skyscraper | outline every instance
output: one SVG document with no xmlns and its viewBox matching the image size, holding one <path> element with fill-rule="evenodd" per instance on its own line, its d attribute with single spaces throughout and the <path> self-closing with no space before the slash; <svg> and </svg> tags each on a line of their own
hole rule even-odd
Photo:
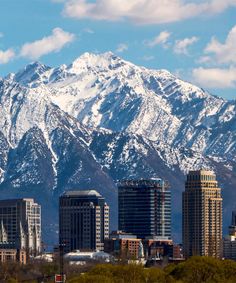
<svg viewBox="0 0 236 283">
<path fill-rule="evenodd" d="M 1 249 L 10 246 L 15 249 L 26 250 L 28 254 L 37 255 L 41 250 L 41 207 L 39 204 L 35 203 L 33 199 L 26 198 L 22 199 L 16 199 L 0 200 L 0 243 Z"/>
<path fill-rule="evenodd" d="M 182 220 L 183 228 L 183 242 L 184 256 L 187 258 L 194 255 L 221 257 L 222 251 L 222 205 L 221 190 L 218 185 L 214 172 L 206 170 L 199 170 L 197 171 L 190 171 L 187 176 L 187 180 L 185 184 L 185 190 L 183 193 L 183 222 Z"/>
<path fill-rule="evenodd" d="M 97 191 L 93 190 L 79 191 L 69 191 L 65 193 L 60 197 L 59 210 L 59 243 L 64 246 L 64 252 L 69 252 L 76 249 L 83 250 L 103 250 L 104 246 L 104 239 L 109 237 L 109 207 L 102 196 Z"/>
<path fill-rule="evenodd" d="M 171 194 L 168 183 L 161 179 L 151 179 L 149 180 L 129 180 L 120 182 L 118 187 L 119 229 L 127 233 L 131 233 L 135 235 L 139 238 L 152 237 L 167 239 L 171 238 Z"/>
</svg>

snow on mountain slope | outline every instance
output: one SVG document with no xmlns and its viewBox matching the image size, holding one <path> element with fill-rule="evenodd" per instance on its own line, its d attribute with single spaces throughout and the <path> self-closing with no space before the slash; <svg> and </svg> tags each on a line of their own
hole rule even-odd
<svg viewBox="0 0 236 283">
<path fill-rule="evenodd" d="M 214 96 L 191 84 L 180 80 L 166 70 L 150 70 L 143 67 L 139 67 L 116 56 L 110 52 L 98 55 L 85 53 L 70 65 L 57 68 L 50 68 L 38 63 L 33 64 L 29 66 L 37 66 L 36 76 L 29 76 L 28 68 L 13 76 L 13 79 L 26 86 L 33 87 L 35 93 L 47 93 L 49 99 L 63 110 L 87 126 L 92 127 L 106 128 L 116 132 L 125 131 L 142 135 L 150 140 L 169 144 L 177 148 L 187 147 L 200 153 L 235 159 L 234 153 L 236 146 L 235 134 L 236 130 L 235 118 L 236 112 L 236 101 L 230 101 Z M 230 124 L 230 130 L 225 130 Z M 229 140 L 226 145 L 224 139 Z"/>
<path fill-rule="evenodd" d="M 112 219 L 116 218 L 116 208 L 117 202 L 115 181 L 119 179 L 160 176 L 170 181 L 176 205 L 173 209 L 176 231 L 180 230 L 179 218 L 181 207 L 181 193 L 184 182 L 184 174 L 189 170 L 202 167 L 214 169 L 222 182 L 226 199 L 226 212 L 229 213 L 232 206 L 234 192 L 232 188 L 236 185 L 236 101 L 230 101 L 211 95 L 198 87 L 179 79 L 165 70 L 151 70 L 129 63 L 109 52 L 100 55 L 85 53 L 71 64 L 52 68 L 36 62 L 30 64 L 16 74 L 10 74 L 5 78 L 0 80 L 0 189 L 3 196 L 31 196 L 42 202 L 45 210 L 56 216 L 57 198 L 65 190 L 83 188 L 95 188 L 106 197 L 112 209 Z M 46 213 L 47 224 L 52 225 L 52 220 Z M 114 220 L 112 227 L 116 228 Z"/>
</svg>

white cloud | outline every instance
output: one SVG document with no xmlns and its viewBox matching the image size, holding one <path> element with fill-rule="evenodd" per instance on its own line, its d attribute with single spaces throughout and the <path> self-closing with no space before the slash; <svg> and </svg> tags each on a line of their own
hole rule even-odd
<svg viewBox="0 0 236 283">
<path fill-rule="evenodd" d="M 151 55 L 145 55 L 141 58 L 145 61 L 151 61 L 155 59 L 155 57 Z"/>
<path fill-rule="evenodd" d="M 196 63 L 200 64 L 209 63 L 211 62 L 211 57 L 209 56 L 204 56 L 200 57 L 200 58 L 196 60 Z"/>
<path fill-rule="evenodd" d="M 116 50 L 116 52 L 121 53 L 125 51 L 126 50 L 128 50 L 128 45 L 124 43 L 120 43 L 122 44 L 119 44 Z"/>
<path fill-rule="evenodd" d="M 195 43 L 199 40 L 197 37 L 194 36 L 190 38 L 186 38 L 181 40 L 177 40 L 175 41 L 174 52 L 177 54 L 183 54 L 187 55 L 188 53 L 188 47 Z"/>
<path fill-rule="evenodd" d="M 85 28 L 84 30 L 83 28 L 83 32 L 91 34 L 94 34 L 94 31 L 93 30 L 89 28 Z"/>
<path fill-rule="evenodd" d="M 166 31 L 162 31 L 159 35 L 153 38 L 152 40 L 146 41 L 143 43 L 149 47 L 153 47 L 160 44 L 164 47 L 167 47 L 166 43 L 169 38 L 171 34 L 170 32 Z"/>
<path fill-rule="evenodd" d="M 200 67 L 200 68 L 193 69 L 192 74 L 193 81 L 203 87 L 210 88 L 235 88 L 236 86 L 236 69 L 235 67 L 225 68 L 204 68 Z"/>
<path fill-rule="evenodd" d="M 0 34 L 0 38 L 4 37 L 4 35 L 1 31 Z"/>
<path fill-rule="evenodd" d="M 11 49 L 9 49 L 5 51 L 0 50 L 0 64 L 5 64 L 7 63 L 15 57 L 15 52 Z"/>
<path fill-rule="evenodd" d="M 230 63 L 228 64 L 235 63 L 236 63 L 236 26 L 234 26 L 230 31 L 227 36 L 225 43 L 220 43 L 216 38 L 212 38 L 211 41 L 206 47 L 204 52 L 208 54 L 212 54 L 213 56 L 212 61 L 221 64 Z"/>
<path fill-rule="evenodd" d="M 66 2 L 66 0 L 51 0 L 51 2 L 60 3 Z"/>
<path fill-rule="evenodd" d="M 107 20 L 109 21 L 126 20 L 139 24 L 157 24 L 174 22 L 198 16 L 220 13 L 232 6 L 236 6 L 236 0 L 217 0 L 201 1 L 189 0 L 186 1 L 182 0 L 108 0 L 98 0 L 91 2 L 88 0 L 67 0 L 64 5 L 64 9 L 63 14 L 66 16 L 79 19 L 83 19 L 87 18 L 95 20 Z"/>
<path fill-rule="evenodd" d="M 20 52 L 20 56 L 29 58 L 34 60 L 39 58 L 42 56 L 52 52 L 56 52 L 61 50 L 65 45 L 73 41 L 75 37 L 75 35 L 64 31 L 60 28 L 55 28 L 50 36 L 42 38 L 42 39 L 29 43 L 24 44 L 21 49 Z"/>
</svg>

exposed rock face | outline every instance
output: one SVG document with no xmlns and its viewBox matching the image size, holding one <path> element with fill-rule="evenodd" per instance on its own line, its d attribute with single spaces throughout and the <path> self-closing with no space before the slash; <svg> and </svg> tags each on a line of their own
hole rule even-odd
<svg viewBox="0 0 236 283">
<path fill-rule="evenodd" d="M 115 228 L 117 213 L 117 196 L 116 181 L 125 178 L 146 178 L 159 176 L 169 180 L 172 187 L 174 203 L 173 208 L 173 235 L 180 235 L 181 201 L 181 192 L 184 187 L 184 175 L 188 170 L 203 167 L 211 168 L 215 170 L 223 190 L 225 216 L 229 215 L 234 206 L 236 181 L 236 101 L 228 101 L 210 94 L 195 86 L 180 80 L 166 70 L 149 70 L 125 61 L 111 53 L 97 55 L 85 53 L 70 65 L 63 65 L 57 68 L 48 67 L 37 62 L 30 64 L 16 74 L 12 74 L 0 80 L 0 180 L 1 198 L 20 196 L 34 197 L 42 203 L 45 217 L 44 229 L 46 237 L 56 229 L 58 196 L 65 190 L 79 188 L 94 188 L 105 196 L 112 209 L 112 224 Z M 225 227 L 229 224 L 225 218 Z M 55 238 L 50 236 L 46 240 Z"/>
</svg>

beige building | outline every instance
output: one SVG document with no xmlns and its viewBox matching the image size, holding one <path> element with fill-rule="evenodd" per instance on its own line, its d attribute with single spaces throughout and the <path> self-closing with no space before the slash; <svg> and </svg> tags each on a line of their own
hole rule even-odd
<svg viewBox="0 0 236 283">
<path fill-rule="evenodd" d="M 209 256 L 220 258 L 222 255 L 222 205 L 221 190 L 218 186 L 215 173 L 207 170 L 200 170 L 196 171 L 191 171 L 188 173 L 183 194 L 183 248 L 184 256 L 187 258 L 194 255 Z"/>
<path fill-rule="evenodd" d="M 27 255 L 25 250 L 10 249 L 1 249 L 0 247 L 0 261 L 1 263 L 12 262 L 18 262 L 22 264 L 26 264 L 27 260 Z"/>
</svg>

